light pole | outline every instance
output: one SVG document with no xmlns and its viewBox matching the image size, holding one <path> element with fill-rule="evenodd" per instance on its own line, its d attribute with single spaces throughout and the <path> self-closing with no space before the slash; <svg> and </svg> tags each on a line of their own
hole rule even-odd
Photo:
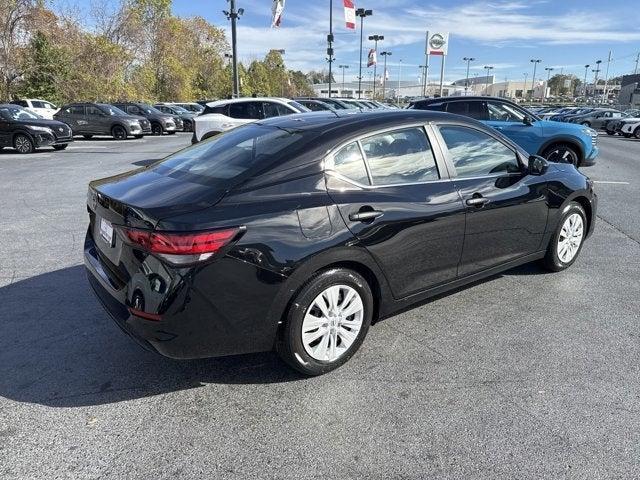
<svg viewBox="0 0 640 480">
<path fill-rule="evenodd" d="M 342 64 L 338 66 L 342 71 L 342 89 L 341 96 L 344 96 L 345 84 L 345 69 L 349 69 L 349 65 L 346 65 Z"/>
<path fill-rule="evenodd" d="M 600 66 L 601 62 L 602 64 L 602 60 L 598 60 L 594 63 L 596 63 L 596 68 L 597 69 L 593 70 L 594 76 L 594 99 L 597 95 L 598 74 L 601 71 Z"/>
<path fill-rule="evenodd" d="M 386 86 L 387 66 L 387 57 L 392 55 L 392 52 L 386 51 L 382 51 L 380 55 L 384 57 L 384 65 L 383 80 L 383 84 L 382 88 L 383 90 L 382 97 L 383 102 L 385 98 Z"/>
<path fill-rule="evenodd" d="M 359 64 L 358 87 L 358 98 L 360 99 L 362 90 L 361 86 L 362 80 L 362 55 L 363 33 L 363 26 L 364 18 L 373 14 L 373 10 L 367 10 L 363 8 L 358 8 L 356 11 L 356 16 L 360 17 L 361 26 L 360 27 L 360 47 Z"/>
<path fill-rule="evenodd" d="M 398 84 L 397 101 L 398 105 L 400 102 L 400 87 L 401 83 L 402 63 L 402 59 L 400 59 L 399 62 Z"/>
<path fill-rule="evenodd" d="M 537 64 L 542 62 L 542 60 L 540 59 L 531 59 L 530 62 L 534 64 L 532 83 L 531 92 L 532 90 L 531 99 L 533 102 L 535 94 L 534 88 L 536 73 Z"/>
<path fill-rule="evenodd" d="M 546 82 L 545 91 L 542 100 L 543 103 L 546 96 L 546 91 L 548 87 L 549 89 L 549 93 L 551 93 L 549 87 L 550 75 L 554 68 L 550 67 L 545 67 L 545 69 L 548 73 L 547 84 Z"/>
<path fill-rule="evenodd" d="M 495 68 L 492 66 L 484 66 L 484 69 L 488 72 L 486 73 L 485 88 L 485 93 L 488 97 L 489 95 L 489 90 L 488 92 L 489 85 L 489 81 L 490 71 Z"/>
<path fill-rule="evenodd" d="M 591 65 L 587 64 L 583 67 L 585 67 L 584 84 L 583 93 L 584 97 L 584 101 L 586 104 L 587 90 L 587 78 L 588 70 L 590 66 Z"/>
<path fill-rule="evenodd" d="M 466 73 L 465 91 L 465 95 L 467 94 L 469 86 L 469 76 L 470 62 L 475 61 L 476 59 L 472 57 L 464 57 L 463 60 L 467 62 Z"/>
<path fill-rule="evenodd" d="M 332 94 L 332 64 L 334 60 L 333 56 L 334 54 L 332 44 L 334 39 L 333 32 L 333 24 L 332 20 L 333 8 L 333 0 L 330 0 L 329 3 L 330 8 L 329 17 L 329 33 L 327 36 L 327 60 L 329 64 L 328 89 L 328 98 L 331 98 Z"/>
<path fill-rule="evenodd" d="M 377 35 L 371 35 L 367 38 L 371 41 L 374 41 L 374 50 L 377 56 L 377 45 L 378 41 L 380 41 L 384 40 L 384 36 L 383 35 L 379 35 L 375 34 Z M 376 59 L 376 63 L 374 63 L 373 82 L 373 99 L 375 100 L 376 79 L 377 63 L 377 58 Z"/>
<path fill-rule="evenodd" d="M 235 0 L 228 0 L 230 7 L 230 11 L 223 11 L 224 15 L 231 21 L 232 31 L 232 61 L 233 69 L 232 67 L 233 81 L 232 96 L 237 98 L 240 94 L 240 88 L 237 64 L 237 33 L 236 24 L 239 17 L 243 15 L 245 9 L 241 8 L 236 11 Z"/>
</svg>

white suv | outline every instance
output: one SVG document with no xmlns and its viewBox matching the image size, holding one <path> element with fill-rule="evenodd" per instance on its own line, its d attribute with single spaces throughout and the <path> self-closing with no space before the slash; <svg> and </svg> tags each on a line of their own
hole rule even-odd
<svg viewBox="0 0 640 480">
<path fill-rule="evenodd" d="M 634 136 L 640 140 L 640 118 L 622 118 L 622 124 L 620 128 L 622 135 L 628 138 Z"/>
<path fill-rule="evenodd" d="M 24 107 L 46 119 L 52 120 L 54 114 L 58 112 L 59 108 L 52 103 L 44 100 L 36 99 L 24 99 L 22 100 L 17 100 L 10 102 L 10 103 Z"/>
<path fill-rule="evenodd" d="M 251 97 L 222 100 L 208 103 L 201 115 L 194 118 L 194 132 L 191 143 L 196 143 L 238 126 L 266 118 L 306 112 L 311 111 L 293 100 L 282 98 L 255 98 Z"/>
</svg>

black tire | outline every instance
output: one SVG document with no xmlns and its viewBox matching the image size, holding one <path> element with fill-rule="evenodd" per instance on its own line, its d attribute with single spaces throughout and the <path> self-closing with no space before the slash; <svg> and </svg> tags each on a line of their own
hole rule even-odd
<svg viewBox="0 0 640 480">
<path fill-rule="evenodd" d="M 563 270 L 571 266 L 579 256 L 587 233 L 587 221 L 585 212 L 582 206 L 576 202 L 570 202 L 564 209 L 561 214 L 555 231 L 549 243 L 546 254 L 542 262 L 543 266 L 548 270 L 555 272 Z M 579 214 L 582 218 L 583 226 L 583 233 L 579 247 L 572 259 L 567 262 L 563 262 L 558 255 L 558 242 L 560 238 L 563 225 L 569 216 L 575 213 Z"/>
<path fill-rule="evenodd" d="M 634 130 L 634 134 L 633 134 L 636 139 L 640 139 L 640 127 L 638 127 Z"/>
<path fill-rule="evenodd" d="M 332 268 L 318 273 L 311 278 L 292 299 L 289 309 L 276 346 L 277 351 L 282 359 L 293 368 L 306 375 L 313 376 L 323 374 L 338 368 L 349 360 L 355 353 L 363 342 L 371 323 L 374 303 L 370 287 L 362 276 L 351 270 L 340 268 Z M 302 339 L 302 328 L 305 315 L 318 295 L 328 288 L 337 285 L 345 285 L 352 288 L 359 294 L 363 307 L 363 315 L 362 324 L 356 338 L 346 351 L 333 361 L 323 361 L 315 359 L 309 355 L 305 349 Z"/>
<path fill-rule="evenodd" d="M 112 137 L 116 140 L 126 140 L 128 135 L 126 130 L 123 126 L 117 125 L 111 129 Z"/>
<path fill-rule="evenodd" d="M 151 127 L 152 131 L 152 134 L 155 136 L 161 136 L 163 133 L 163 128 L 161 124 L 157 123 L 153 123 Z"/>
<path fill-rule="evenodd" d="M 32 140 L 28 135 L 24 134 L 18 134 L 14 136 L 13 142 L 13 146 L 16 151 L 21 154 L 29 154 L 34 152 L 35 150 L 34 142 Z"/>
<path fill-rule="evenodd" d="M 65 150 L 67 148 L 68 144 L 63 144 L 59 145 L 55 145 L 53 146 L 54 150 L 59 151 Z"/>
<path fill-rule="evenodd" d="M 177 132 L 175 131 L 168 131 L 168 133 L 167 131 L 168 135 L 173 135 Z"/>
<path fill-rule="evenodd" d="M 88 140 L 94 137 L 92 136 L 94 135 L 88 134 L 84 134 L 83 137 L 84 138 Z"/>
<path fill-rule="evenodd" d="M 624 132 L 621 134 L 626 138 L 631 138 L 632 134 Z"/>
<path fill-rule="evenodd" d="M 553 162 L 564 163 L 570 163 L 577 167 L 579 166 L 580 160 L 579 154 L 574 146 L 564 143 L 560 143 L 549 146 L 543 153 L 542 156 L 548 160 Z"/>
</svg>

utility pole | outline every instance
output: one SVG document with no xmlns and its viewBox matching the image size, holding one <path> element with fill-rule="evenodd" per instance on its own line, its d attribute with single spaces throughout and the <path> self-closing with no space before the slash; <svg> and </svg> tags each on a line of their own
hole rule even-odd
<svg viewBox="0 0 640 480">
<path fill-rule="evenodd" d="M 533 74 L 532 83 L 532 89 L 531 87 L 532 92 L 531 97 L 531 101 L 533 102 L 535 95 L 535 81 L 537 64 L 542 62 L 542 60 L 540 59 L 531 59 L 530 62 L 534 64 Z"/>
<path fill-rule="evenodd" d="M 384 101 L 386 92 L 386 87 L 387 67 L 387 57 L 392 55 L 392 52 L 386 51 L 382 51 L 380 55 L 384 57 L 384 65 L 383 80 L 383 84 L 382 88 L 383 88 L 382 100 Z"/>
<path fill-rule="evenodd" d="M 637 55 L 635 63 L 634 75 L 638 73 L 638 71 L 640 60 L 640 51 Z"/>
<path fill-rule="evenodd" d="M 333 0 L 330 0 L 329 25 L 329 33 L 327 36 L 328 47 L 327 48 L 327 52 L 329 67 L 328 90 L 328 98 L 331 98 L 332 94 L 332 69 L 333 57 L 334 53 L 332 45 L 334 39 L 333 32 L 333 24 L 332 20 L 333 6 Z"/>
<path fill-rule="evenodd" d="M 230 6 L 230 11 L 223 11 L 224 15 L 231 21 L 232 33 L 232 73 L 233 77 L 232 90 L 232 96 L 236 98 L 240 96 L 240 86 L 238 74 L 237 58 L 237 31 L 236 24 L 239 17 L 243 15 L 245 9 L 241 8 L 236 11 L 236 4 L 235 0 L 227 0 Z"/>
<path fill-rule="evenodd" d="M 585 67 L 584 84 L 583 90 L 584 100 L 584 101 L 586 105 L 587 89 L 587 78 L 588 70 L 590 66 L 591 65 L 587 64 L 583 67 Z"/>
<path fill-rule="evenodd" d="M 355 13 L 361 19 L 360 32 L 360 47 L 359 64 L 358 87 L 358 99 L 362 98 L 361 97 L 362 87 L 362 55 L 363 33 L 363 26 L 364 18 L 373 14 L 373 10 L 367 10 L 363 8 L 358 8 Z"/>
<path fill-rule="evenodd" d="M 400 100 L 400 87 L 401 83 L 402 63 L 402 59 L 400 59 L 399 62 L 398 84 L 397 98 L 397 102 L 399 106 Z"/>
<path fill-rule="evenodd" d="M 601 62 L 602 64 L 602 60 L 598 60 L 594 63 L 596 63 L 596 69 L 592 70 L 594 74 L 594 98 L 598 97 L 597 96 L 597 93 L 598 75 L 601 70 L 600 67 Z"/>
<path fill-rule="evenodd" d="M 342 68 L 342 91 L 340 96 L 344 96 L 345 84 L 345 69 L 349 68 L 349 65 L 346 65 L 342 64 L 338 66 L 341 70 Z"/>
<path fill-rule="evenodd" d="M 425 71 L 422 96 L 425 98 L 427 97 L 428 83 L 428 75 L 430 62 L 429 47 L 428 43 L 429 37 L 429 33 L 427 30 L 425 40 Z"/>
<path fill-rule="evenodd" d="M 489 96 L 489 81 L 490 71 L 495 68 L 492 66 L 484 66 L 484 69 L 487 71 L 485 81 L 485 95 Z"/>
<path fill-rule="evenodd" d="M 376 56 L 376 63 L 374 63 L 373 82 L 373 99 L 375 100 L 376 79 L 377 65 L 377 45 L 378 41 L 380 41 L 384 40 L 384 36 L 383 35 L 379 35 L 375 34 L 377 35 L 372 35 L 367 38 L 371 41 L 374 41 L 374 49 Z"/>
<path fill-rule="evenodd" d="M 603 100 L 608 102 L 608 96 L 607 92 L 608 88 L 608 83 L 609 69 L 611 61 L 612 52 L 610 51 L 609 51 L 605 76 L 605 83 L 604 87 Z"/>
<path fill-rule="evenodd" d="M 475 61 L 476 59 L 472 57 L 464 57 L 462 60 L 467 62 L 466 74 L 465 91 L 465 95 L 467 94 L 469 86 L 469 76 L 470 62 Z"/>
<path fill-rule="evenodd" d="M 421 90 L 424 97 L 425 87 L 426 71 L 427 67 L 426 65 L 419 65 L 418 67 L 420 71 L 420 82 Z"/>
<path fill-rule="evenodd" d="M 548 75 L 547 82 L 545 86 L 545 90 L 542 98 L 542 102 L 544 102 L 546 95 L 546 91 L 549 87 L 549 93 L 551 93 L 550 90 L 549 83 L 550 79 L 550 75 L 554 68 L 550 67 L 546 67 L 545 69 L 548 73 Z"/>
</svg>

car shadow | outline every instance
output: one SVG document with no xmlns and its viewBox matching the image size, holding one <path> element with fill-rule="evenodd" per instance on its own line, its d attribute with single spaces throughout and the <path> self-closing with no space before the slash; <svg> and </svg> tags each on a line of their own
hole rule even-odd
<svg viewBox="0 0 640 480">
<path fill-rule="evenodd" d="M 118 329 L 93 296 L 86 279 L 84 266 L 75 266 L 20 280 L 0 288 L 0 303 L 3 313 L 0 323 L 0 396 L 16 401 L 59 407 L 98 405 L 152 396 L 168 392 L 197 388 L 209 383 L 232 384 L 263 384 L 293 381 L 303 378 L 280 361 L 273 352 L 203 360 L 175 361 L 142 349 Z"/>
</svg>

